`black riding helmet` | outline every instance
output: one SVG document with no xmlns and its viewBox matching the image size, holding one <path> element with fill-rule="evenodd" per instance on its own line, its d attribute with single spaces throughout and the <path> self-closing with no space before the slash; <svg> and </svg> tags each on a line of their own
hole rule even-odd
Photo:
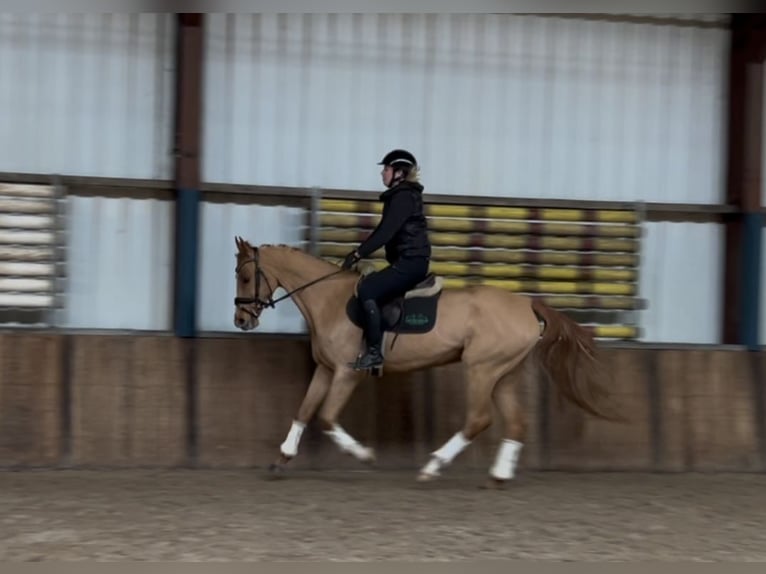
<svg viewBox="0 0 766 574">
<path fill-rule="evenodd" d="M 392 185 L 395 185 L 408 175 L 411 169 L 417 167 L 417 161 L 413 154 L 403 149 L 396 149 L 387 153 L 378 165 L 390 166 L 395 170 L 401 170 L 403 176 L 398 176 L 392 181 Z"/>
<path fill-rule="evenodd" d="M 417 161 L 413 154 L 403 149 L 395 149 L 386 154 L 384 158 L 377 165 L 389 165 L 395 168 L 411 168 L 417 165 Z"/>
</svg>

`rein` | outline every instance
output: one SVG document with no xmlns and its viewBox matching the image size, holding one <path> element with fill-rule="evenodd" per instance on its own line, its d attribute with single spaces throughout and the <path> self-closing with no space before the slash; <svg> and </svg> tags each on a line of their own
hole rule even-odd
<svg viewBox="0 0 766 574">
<path fill-rule="evenodd" d="M 321 281 L 343 272 L 342 268 L 313 280 L 295 289 L 276 299 L 273 299 L 271 294 L 274 292 L 268 279 L 259 267 L 259 252 L 255 248 L 255 256 L 242 262 L 236 269 L 234 273 L 238 274 L 242 267 L 248 263 L 254 263 L 255 267 L 255 297 L 235 297 L 235 306 L 255 304 L 257 313 L 253 313 L 250 309 L 244 309 L 256 318 L 264 308 L 273 308 L 277 303 L 290 297 L 294 294 L 315 284 Z M 261 299 L 260 294 L 260 282 L 262 276 L 271 292 L 267 300 Z"/>
</svg>

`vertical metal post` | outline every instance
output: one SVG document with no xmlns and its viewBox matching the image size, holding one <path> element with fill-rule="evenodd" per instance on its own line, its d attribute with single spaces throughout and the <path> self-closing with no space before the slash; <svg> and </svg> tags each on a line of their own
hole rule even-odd
<svg viewBox="0 0 766 574">
<path fill-rule="evenodd" d="M 729 81 L 727 202 L 738 209 L 736 215 L 726 218 L 726 244 L 725 285 L 722 303 L 723 311 L 723 343 L 744 345 L 751 350 L 759 346 L 759 320 L 761 261 L 761 240 L 762 218 L 760 214 L 762 176 L 762 139 L 764 63 L 766 52 L 766 16 L 759 14 L 732 14 L 732 38 L 729 65 Z"/>
<path fill-rule="evenodd" d="M 54 256 L 51 262 L 54 272 L 51 284 L 51 299 L 53 303 L 49 312 L 48 325 L 53 328 L 61 327 L 63 320 L 63 314 L 66 307 L 66 277 L 67 273 L 66 262 L 68 258 L 66 253 L 67 245 L 66 225 L 67 221 L 66 206 L 66 190 L 58 174 L 53 174 L 51 178 L 54 191 L 54 196 L 53 200 L 54 210 L 53 216 L 54 220 L 53 226 L 55 239 L 54 244 Z"/>
<path fill-rule="evenodd" d="M 176 193 L 175 226 L 175 247 L 174 328 L 177 337 L 193 337 L 196 333 L 196 302 L 197 298 L 200 188 L 200 148 L 203 54 L 203 14 L 177 14 L 175 126 L 175 187 Z"/>
<path fill-rule="evenodd" d="M 309 253 L 315 256 L 319 256 L 319 240 L 318 236 L 319 222 L 319 218 L 321 203 L 321 189 L 314 187 L 311 192 L 311 201 L 309 219 Z"/>
<path fill-rule="evenodd" d="M 758 350 L 760 343 L 760 316 L 761 294 L 762 238 L 763 221 L 760 213 L 746 212 L 743 216 L 742 288 L 743 313 L 741 318 L 740 335 L 742 343 L 750 350 Z"/>
<path fill-rule="evenodd" d="M 636 273 L 636 279 L 637 295 L 640 300 L 643 300 L 640 282 L 641 282 L 644 259 L 644 252 L 646 231 L 645 227 L 647 216 L 646 202 L 637 202 L 635 209 L 638 216 L 637 226 L 639 234 L 638 237 L 638 243 Z M 645 317 L 645 308 L 642 304 L 641 308 L 632 310 L 632 323 L 637 326 L 638 333 L 636 338 L 640 340 L 645 335 L 643 318 Z"/>
<path fill-rule="evenodd" d="M 176 257 L 175 280 L 174 319 L 174 330 L 177 337 L 194 337 L 196 333 L 196 312 L 198 257 L 198 228 L 200 193 L 198 189 L 177 188 L 175 216 L 176 222 Z"/>
</svg>

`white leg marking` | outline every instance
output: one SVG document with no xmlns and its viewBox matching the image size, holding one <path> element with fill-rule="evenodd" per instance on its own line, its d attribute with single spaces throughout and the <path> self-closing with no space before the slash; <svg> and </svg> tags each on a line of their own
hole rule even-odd
<svg viewBox="0 0 766 574">
<path fill-rule="evenodd" d="M 288 457 L 293 457 L 297 455 L 299 443 L 306 425 L 298 421 L 294 420 L 292 423 L 291 427 L 285 440 L 280 447 L 282 454 Z"/>
<path fill-rule="evenodd" d="M 421 469 L 420 476 L 421 480 L 426 480 L 432 477 L 438 476 L 441 468 L 450 465 L 454 458 L 472 443 L 463 434 L 461 430 L 452 436 L 441 448 L 431 454 L 432 456 L 428 463 Z"/>
<path fill-rule="evenodd" d="M 452 436 L 441 448 L 433 453 L 433 455 L 444 461 L 445 464 L 450 464 L 458 454 L 459 454 L 471 443 L 463 434 L 461 430 Z"/>
<path fill-rule="evenodd" d="M 374 453 L 372 449 L 363 446 L 352 437 L 339 425 L 334 424 L 332 430 L 324 431 L 326 435 L 330 437 L 342 451 L 351 454 L 361 461 L 371 461 L 374 457 Z"/>
<path fill-rule="evenodd" d="M 494 463 L 490 471 L 491 476 L 497 479 L 503 480 L 507 480 L 514 477 L 516 467 L 522 447 L 522 443 L 509 439 L 504 439 L 500 444 L 497 451 Z"/>
</svg>

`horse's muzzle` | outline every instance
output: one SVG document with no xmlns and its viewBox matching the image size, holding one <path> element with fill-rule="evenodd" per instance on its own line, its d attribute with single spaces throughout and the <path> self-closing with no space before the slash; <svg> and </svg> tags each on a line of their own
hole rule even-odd
<svg viewBox="0 0 766 574">
<path fill-rule="evenodd" d="M 234 325 L 241 330 L 248 331 L 255 329 L 259 324 L 259 316 L 249 310 L 250 309 L 237 308 L 234 315 Z"/>
</svg>

